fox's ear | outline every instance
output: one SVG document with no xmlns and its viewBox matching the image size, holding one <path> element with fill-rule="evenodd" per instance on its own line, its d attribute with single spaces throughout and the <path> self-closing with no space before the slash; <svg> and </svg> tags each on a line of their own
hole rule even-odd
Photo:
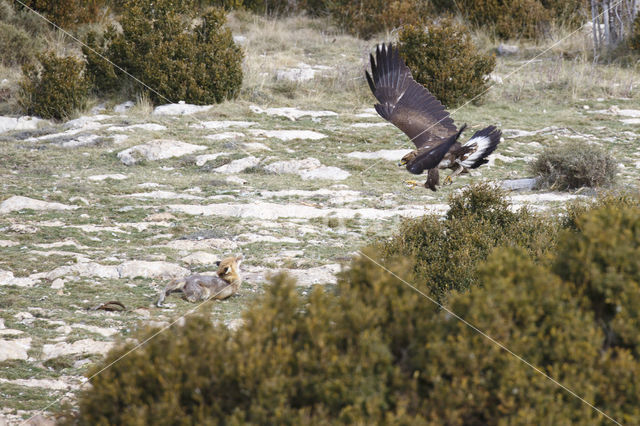
<svg viewBox="0 0 640 426">
<path fill-rule="evenodd" d="M 244 258 L 242 254 L 241 254 L 237 256 L 236 257 L 235 259 L 237 264 L 239 267 L 242 262 Z"/>
<path fill-rule="evenodd" d="M 232 267 L 228 266 L 224 269 L 223 275 L 225 275 L 231 272 L 231 268 Z"/>
</svg>

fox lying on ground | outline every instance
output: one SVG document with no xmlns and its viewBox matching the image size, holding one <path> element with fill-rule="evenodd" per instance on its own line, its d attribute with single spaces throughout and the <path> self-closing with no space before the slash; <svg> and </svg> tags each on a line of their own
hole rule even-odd
<svg viewBox="0 0 640 426">
<path fill-rule="evenodd" d="M 216 263 L 218 264 L 217 276 L 196 274 L 181 278 L 175 279 L 169 283 L 159 297 L 156 306 L 161 307 L 167 295 L 176 292 L 183 292 L 183 299 L 191 302 L 203 301 L 211 298 L 221 300 L 229 297 L 233 295 L 239 290 L 241 283 L 241 279 L 239 267 L 243 259 L 243 255 L 228 257 Z"/>
</svg>

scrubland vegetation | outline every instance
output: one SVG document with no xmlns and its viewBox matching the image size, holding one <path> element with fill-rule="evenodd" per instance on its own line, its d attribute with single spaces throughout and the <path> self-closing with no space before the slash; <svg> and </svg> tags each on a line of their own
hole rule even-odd
<svg viewBox="0 0 640 426">
<path fill-rule="evenodd" d="M 283 238 L 299 238 L 298 243 L 251 243 L 243 246 L 255 269 L 287 265 L 303 269 L 325 264 L 327 258 L 347 259 L 336 283 L 302 291 L 291 276 L 277 274 L 253 293 L 188 317 L 120 360 L 121 356 L 158 331 L 150 320 L 168 320 L 163 314 L 126 314 L 107 318 L 124 330 L 116 348 L 90 368 L 69 355 L 36 362 L 53 326 L 43 312 L 54 308 L 65 321 L 84 321 L 79 306 L 106 293 L 136 307 L 147 302 L 157 283 L 149 279 L 93 281 L 83 276 L 66 284 L 74 300 L 43 288 L 0 287 L 7 325 L 23 330 L 15 315 L 39 303 L 33 339 L 29 361 L 0 361 L 12 380 L 35 376 L 49 378 L 83 374 L 89 377 L 118 360 L 91 380 L 91 386 L 63 398 L 0 383 L 0 393 L 24 418 L 50 403 L 61 424 L 327 424 L 607 424 L 609 420 L 450 314 L 454 312 L 622 424 L 640 424 L 640 315 L 640 202 L 638 198 L 639 131 L 615 117 L 639 104 L 640 18 L 636 18 L 628 37 L 614 49 L 595 50 L 591 32 L 583 27 L 591 13 L 586 1 L 514 0 L 353 1 L 311 0 L 93 1 L 81 8 L 76 0 L 38 0 L 25 2 L 87 45 L 80 45 L 21 6 L 0 0 L 0 114 L 51 117 L 46 126 L 85 115 L 97 105 L 108 111 L 125 100 L 137 101 L 117 126 L 152 124 L 171 128 L 132 136 L 130 144 L 154 137 L 203 142 L 207 136 L 196 119 L 152 116 L 153 106 L 181 100 L 198 105 L 217 103 L 206 118 L 257 121 L 250 107 L 294 107 L 339 111 L 340 118 L 290 120 L 272 116 L 263 120 L 272 130 L 317 129 L 330 135 L 329 143 L 268 143 L 269 157 L 299 160 L 312 155 L 352 173 L 341 189 L 367 195 L 346 207 L 381 209 L 390 193 L 395 205 L 446 203 L 446 213 L 393 221 L 330 217 L 302 221 L 275 220 Z M 110 133 L 98 134 L 99 142 L 78 152 L 27 140 L 47 133 L 45 127 L 1 137 L 3 190 L 27 196 L 38 190 L 58 203 L 82 195 L 87 205 L 65 219 L 79 228 L 97 217 L 108 232 L 97 240 L 74 228 L 56 228 L 57 213 L 20 212 L 0 217 L 0 226 L 17 244 L 6 249 L 2 267 L 26 275 L 73 263 L 63 252 L 36 259 L 25 248 L 72 237 L 106 264 L 139 257 L 178 261 L 180 256 L 159 243 L 199 239 L 201 234 L 233 242 L 236 234 L 260 234 L 263 225 L 245 219 L 180 215 L 164 202 L 130 202 L 149 181 L 156 180 L 185 196 L 253 203 L 265 194 L 297 188 L 313 193 L 328 185 L 282 177 L 256 165 L 241 174 L 251 185 L 229 184 L 211 171 L 246 157 L 245 145 L 236 141 L 211 144 L 222 156 L 200 167 L 194 154 L 156 166 L 143 162 L 129 181 L 100 186 L 87 183 L 88 170 L 134 174 L 117 160 Z M 403 176 L 392 166 L 345 158 L 355 148 L 368 151 L 408 147 L 398 132 L 385 127 L 349 129 L 373 102 L 362 76 L 374 44 L 395 41 L 415 77 L 452 109 L 457 123 L 497 124 L 506 135 L 493 164 L 482 169 L 481 178 L 496 180 L 536 176 L 538 188 L 578 192 L 568 205 L 522 206 L 494 183 L 469 184 L 481 177 L 460 177 L 461 186 L 426 195 L 399 188 Z M 142 223 L 150 212 L 177 214 L 168 230 L 111 231 L 126 222 Z M 308 66 L 329 69 L 307 82 L 275 78 L 279 69 L 299 66 L 302 57 Z M 280 253 L 304 246 L 304 259 L 280 261 Z M 24 221 L 41 229 L 33 234 L 15 225 Z M 223 323 L 242 317 L 241 325 L 232 330 Z M 179 301 L 175 317 L 192 308 Z M 306 227 L 314 231 L 301 237 L 296 229 Z M 103 317 L 93 316 L 92 326 L 102 325 Z M 325 203 L 320 195 L 303 203 Z"/>
</svg>

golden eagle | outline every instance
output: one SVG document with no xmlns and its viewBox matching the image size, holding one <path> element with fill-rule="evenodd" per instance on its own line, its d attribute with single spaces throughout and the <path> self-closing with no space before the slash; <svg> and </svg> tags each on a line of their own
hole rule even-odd
<svg viewBox="0 0 640 426">
<path fill-rule="evenodd" d="M 379 103 L 374 106 L 380 116 L 393 124 L 405 133 L 415 145 L 417 149 L 404 156 L 398 165 L 405 166 L 410 173 L 419 175 L 428 169 L 428 176 L 424 186 L 434 191 L 439 183 L 439 169 L 451 168 L 453 172 L 447 177 L 445 184 L 451 183 L 454 176 L 468 171 L 488 162 L 486 157 L 494 151 L 500 141 L 501 131 L 494 126 L 490 126 L 475 133 L 470 140 L 463 144 L 457 141 L 467 124 L 458 129 L 442 104 L 423 86 L 414 80 L 409 69 L 400 56 L 398 49 L 388 45 L 383 44 L 376 47 L 376 56 L 370 55 L 371 75 L 365 71 L 368 84 Z"/>
</svg>

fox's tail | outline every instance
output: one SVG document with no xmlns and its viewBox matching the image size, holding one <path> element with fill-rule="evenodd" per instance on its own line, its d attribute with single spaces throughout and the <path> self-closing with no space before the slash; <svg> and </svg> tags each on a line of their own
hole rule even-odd
<svg viewBox="0 0 640 426">
<path fill-rule="evenodd" d="M 464 147 L 471 147 L 475 144 L 477 147 L 471 154 L 461 162 L 462 166 L 469 169 L 474 169 L 488 162 L 487 157 L 494 152 L 500 141 L 501 135 L 501 131 L 494 126 L 490 126 L 477 132 L 476 132 L 470 140 L 464 144 Z"/>
<path fill-rule="evenodd" d="M 167 295 L 173 292 L 182 291 L 187 281 L 183 278 L 179 278 L 171 281 L 160 294 L 156 304 L 157 307 L 163 307 L 163 303 Z"/>
</svg>

